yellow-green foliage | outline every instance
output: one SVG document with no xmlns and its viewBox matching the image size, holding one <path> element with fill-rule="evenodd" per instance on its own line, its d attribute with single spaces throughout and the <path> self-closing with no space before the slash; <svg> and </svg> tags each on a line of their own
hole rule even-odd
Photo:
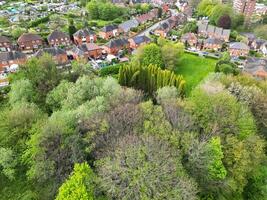
<svg viewBox="0 0 267 200">
<path fill-rule="evenodd" d="M 137 89 L 141 89 L 149 94 L 153 94 L 156 90 L 165 86 L 175 86 L 178 90 L 180 95 L 184 95 L 185 81 L 181 75 L 177 75 L 173 72 L 168 70 L 163 70 L 158 67 L 154 65 L 145 66 L 145 67 L 139 65 L 135 65 L 131 64 L 133 65 L 127 65 L 120 68 L 119 73 L 119 83 L 124 86 L 133 87 Z"/>
</svg>

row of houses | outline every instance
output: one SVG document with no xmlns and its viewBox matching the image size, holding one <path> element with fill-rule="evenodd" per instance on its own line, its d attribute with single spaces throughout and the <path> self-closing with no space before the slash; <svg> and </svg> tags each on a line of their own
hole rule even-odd
<svg viewBox="0 0 267 200">
<path fill-rule="evenodd" d="M 137 48 L 141 45 L 149 43 L 151 41 L 148 37 L 144 36 L 138 36 L 128 39 L 124 38 L 112 39 L 106 44 L 102 46 L 98 46 L 97 44 L 93 43 L 84 43 L 80 45 L 75 46 L 71 49 L 67 51 L 57 46 L 53 46 L 39 49 L 33 56 L 40 57 L 45 53 L 50 54 L 53 58 L 57 65 L 65 65 L 69 63 L 69 58 L 80 60 L 78 59 L 96 59 L 101 58 L 103 54 L 110 54 L 117 55 L 120 51 L 125 50 L 130 52 L 132 50 Z M 0 52 L 0 72 L 2 73 L 7 71 L 11 71 L 16 66 L 25 63 L 28 57 L 25 53 L 18 51 L 6 51 L 4 52 Z"/>
<path fill-rule="evenodd" d="M 187 20 L 187 16 L 181 13 L 180 14 L 172 16 L 163 22 L 159 24 L 159 25 L 154 31 L 155 35 L 160 36 L 164 38 L 166 38 L 169 34 L 172 29 L 173 31 L 173 28 L 179 25 L 180 25 L 184 24 Z"/>
<path fill-rule="evenodd" d="M 187 46 L 193 47 L 199 50 L 210 50 L 219 51 L 222 49 L 224 41 L 217 38 L 211 37 L 204 39 L 198 39 L 197 35 L 194 33 L 187 33 L 183 35 L 182 34 L 181 40 L 185 45 L 185 46 L 189 47 Z M 230 43 L 228 48 L 230 55 L 234 57 L 242 56 L 246 56 L 250 53 L 249 52 L 250 49 L 248 45 L 242 42 L 232 42 L 234 43 Z"/>
</svg>

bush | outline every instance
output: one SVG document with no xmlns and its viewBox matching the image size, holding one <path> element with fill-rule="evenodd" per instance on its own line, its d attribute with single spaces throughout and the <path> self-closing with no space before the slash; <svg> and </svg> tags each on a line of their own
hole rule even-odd
<svg viewBox="0 0 267 200">
<path fill-rule="evenodd" d="M 115 65 L 106 67 L 100 69 L 99 73 L 101 77 L 112 75 L 115 75 L 119 73 L 119 70 L 121 66 L 121 64 L 119 64 Z"/>
</svg>

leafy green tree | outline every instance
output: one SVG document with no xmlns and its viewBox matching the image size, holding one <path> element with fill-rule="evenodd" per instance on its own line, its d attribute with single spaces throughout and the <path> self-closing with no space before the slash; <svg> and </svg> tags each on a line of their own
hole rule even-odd
<svg viewBox="0 0 267 200">
<path fill-rule="evenodd" d="M 141 65 L 146 66 L 150 65 L 151 64 L 155 65 L 159 67 L 164 68 L 164 64 L 162 55 L 160 47 L 159 48 L 156 44 L 150 43 L 152 44 L 149 44 L 139 48 L 135 57 L 135 60 L 141 63 Z"/>
<path fill-rule="evenodd" d="M 28 60 L 26 64 L 20 68 L 20 70 L 18 74 L 13 77 L 14 80 L 21 79 L 28 79 L 36 92 L 37 93 L 36 98 L 36 103 L 39 105 L 44 106 L 47 93 L 50 91 L 59 84 L 60 79 L 61 81 L 61 76 L 59 72 L 56 67 L 55 63 L 50 55 L 46 54 L 41 57 L 37 59 L 35 57 Z"/>
<path fill-rule="evenodd" d="M 216 25 L 218 25 L 219 19 L 222 17 L 227 15 L 228 16 L 232 16 L 233 14 L 232 6 L 231 8 L 230 6 L 223 4 L 217 4 L 212 10 L 211 14 L 209 15 L 210 17 L 211 22 L 215 24 Z"/>
<path fill-rule="evenodd" d="M 73 20 L 72 18 L 69 22 L 69 26 L 68 29 L 70 37 L 73 38 L 73 35 L 77 30 L 74 24 Z"/>
<path fill-rule="evenodd" d="M 30 102 L 28 103 L 34 102 L 37 94 L 33 87 L 31 82 L 27 79 L 20 79 L 22 80 L 18 80 L 11 84 L 11 90 L 8 95 L 9 95 L 9 101 L 10 105 L 14 105 L 15 103 L 22 102 Z"/>
<path fill-rule="evenodd" d="M 24 33 L 25 33 L 26 30 L 22 28 L 18 27 L 13 29 L 12 29 L 11 33 L 12 37 L 16 40 Z"/>
<path fill-rule="evenodd" d="M 94 196 L 94 187 L 95 176 L 92 170 L 88 165 L 87 163 L 82 163 L 80 164 L 76 164 L 74 165 L 74 169 L 72 173 L 69 177 L 62 185 L 59 189 L 59 192 L 56 198 L 56 200 L 91 200 L 95 199 Z"/>
<path fill-rule="evenodd" d="M 2 148 L 1 146 L 0 151 L 0 167 L 1 171 L 8 179 L 13 180 L 15 179 L 15 168 L 17 164 L 17 160 L 15 158 L 14 152 L 9 148 Z"/>
<path fill-rule="evenodd" d="M 176 88 L 173 86 L 166 86 L 162 88 L 159 88 L 157 91 L 157 102 L 161 104 L 162 103 L 165 101 L 168 101 L 173 99 L 177 99 L 179 96 L 179 92 L 178 94 L 177 88 Z"/>
<path fill-rule="evenodd" d="M 223 28 L 226 29 L 230 29 L 231 27 L 231 19 L 229 15 L 223 15 L 222 17 L 221 15 L 217 22 L 217 24 L 218 26 Z"/>
<path fill-rule="evenodd" d="M 256 136 L 252 136 L 242 141 L 239 140 L 235 137 L 231 136 L 227 136 L 224 146 L 224 158 L 223 162 L 227 170 L 229 177 L 226 181 L 229 183 L 229 187 L 230 192 L 236 195 L 242 194 L 250 176 L 254 169 L 256 169 L 264 159 L 264 142 L 260 138 Z"/>
<path fill-rule="evenodd" d="M 146 66 L 144 67 L 140 65 L 136 65 L 130 64 L 131 65 L 121 67 L 119 73 L 119 83 L 124 86 L 132 86 L 136 88 L 137 89 L 141 89 L 150 95 L 158 89 L 165 86 L 175 86 L 178 90 L 180 95 L 184 95 L 184 90 L 185 82 L 182 76 L 180 75 L 176 75 L 172 72 L 167 70 L 162 70 L 158 67 L 153 65 Z"/>
<path fill-rule="evenodd" d="M 54 111 L 59 110 L 62 106 L 63 102 L 66 98 L 68 94 L 69 89 L 73 86 L 73 83 L 69 82 L 65 80 L 63 80 L 58 86 L 48 93 L 47 97 L 46 98 L 46 104 Z"/>
<path fill-rule="evenodd" d="M 267 177 L 267 170 L 266 163 L 265 163 L 254 170 L 252 177 L 249 178 L 248 183 L 245 188 L 244 191 L 244 198 L 254 200 L 262 199 L 266 199 L 267 197 L 267 189 L 266 185 L 267 185 L 266 179 Z"/>
<path fill-rule="evenodd" d="M 243 107 L 239 104 L 235 98 L 228 93 L 223 91 L 216 91 L 221 90 L 220 85 L 219 89 L 215 87 L 219 87 L 218 83 L 208 84 L 209 83 L 202 85 L 202 89 L 196 89 L 192 94 L 191 100 L 193 101 L 193 105 L 192 112 L 195 117 L 196 118 L 201 131 L 206 134 L 216 133 L 219 134 L 227 134 L 229 133 L 239 135 L 239 137 L 247 137 L 250 135 L 254 135 L 256 130 L 255 122 L 251 114 L 247 108 Z M 243 123 L 246 121 L 248 123 Z M 246 115 L 243 114 L 246 113 Z"/>
<path fill-rule="evenodd" d="M 169 43 L 170 44 L 165 44 L 162 48 L 162 55 L 164 62 L 165 68 L 169 69 L 170 70 L 174 70 L 175 68 L 178 64 L 180 59 L 184 52 L 184 45 L 180 43 L 175 44 Z"/>
<path fill-rule="evenodd" d="M 213 0 L 203 0 L 198 4 L 197 9 L 197 14 L 200 16 L 210 16 L 212 12 L 214 7 L 218 2 Z"/>
<path fill-rule="evenodd" d="M 196 185 L 192 180 L 188 178 L 184 171 L 178 156 L 171 147 L 163 142 L 150 137 L 145 138 L 143 139 L 133 135 L 122 138 L 117 144 L 115 151 L 110 153 L 110 156 L 103 158 L 96 162 L 97 171 L 100 177 L 100 187 L 105 190 L 110 198 L 118 199 L 132 199 L 136 200 L 141 199 L 193 199 L 191 200 L 197 199 L 196 192 L 197 192 Z M 109 167 L 111 166 L 117 166 L 115 167 Z"/>
</svg>

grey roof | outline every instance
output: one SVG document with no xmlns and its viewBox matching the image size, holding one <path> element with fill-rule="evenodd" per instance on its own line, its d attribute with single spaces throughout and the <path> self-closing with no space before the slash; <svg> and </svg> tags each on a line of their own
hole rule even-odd
<svg viewBox="0 0 267 200">
<path fill-rule="evenodd" d="M 36 40 L 42 40 L 41 36 L 40 36 L 36 34 L 30 33 L 23 33 L 18 39 L 18 43 L 22 43 L 31 41 Z"/>
<path fill-rule="evenodd" d="M 132 28 L 138 27 L 139 23 L 136 19 L 132 19 L 127 21 L 126 21 L 119 25 L 119 29 L 120 28 L 125 32 L 131 31 L 129 30 Z"/>
<path fill-rule="evenodd" d="M 223 29 L 224 28 L 216 27 L 215 30 L 215 34 L 222 35 Z"/>
<path fill-rule="evenodd" d="M 267 59 L 257 58 L 248 58 L 245 65 L 244 66 L 244 71 L 249 73 L 252 74 L 253 74 L 260 70 L 264 70 L 267 74 Z"/>
<path fill-rule="evenodd" d="M 44 53 L 50 54 L 50 55 L 54 56 L 66 54 L 66 51 L 60 48 L 54 47 L 49 47 L 51 48 L 46 48 L 38 50 L 35 55 L 38 57 L 42 56 Z"/>
<path fill-rule="evenodd" d="M 11 43 L 11 42 L 8 37 L 4 36 L 1 36 L 0 34 L 0 43 Z"/>
<path fill-rule="evenodd" d="M 160 30 L 164 30 L 168 31 L 169 27 L 170 29 L 170 25 L 167 21 L 162 23 L 161 23 L 158 28 Z"/>
<path fill-rule="evenodd" d="M 91 35 L 95 35 L 95 33 L 91 30 L 87 28 L 83 29 L 81 29 L 77 31 L 77 32 L 73 34 L 73 36 L 81 38 L 86 37 Z"/>
<path fill-rule="evenodd" d="M 1 62 L 5 61 L 3 62 L 14 60 L 26 58 L 26 55 L 25 54 L 18 51 L 11 51 L 9 52 L 0 52 L 0 62 Z"/>
<path fill-rule="evenodd" d="M 70 39 L 69 35 L 66 34 L 58 30 L 54 30 L 48 37 L 48 41 L 49 41 L 57 39 L 66 38 Z"/>
<path fill-rule="evenodd" d="M 204 43 L 207 44 L 222 44 L 223 43 L 220 39 L 214 38 L 209 38 L 205 40 Z"/>
<path fill-rule="evenodd" d="M 93 43 L 85 43 L 87 44 L 83 44 L 79 47 L 80 49 L 81 50 L 85 52 L 87 51 L 91 51 L 101 49 L 99 46 Z"/>
<path fill-rule="evenodd" d="M 242 35 L 248 38 L 249 41 L 254 41 L 252 40 L 256 39 L 256 36 L 252 33 L 239 33 Z"/>
<path fill-rule="evenodd" d="M 74 49 L 70 50 L 75 54 L 79 56 L 80 56 L 84 55 L 84 51 L 79 48 L 76 46 L 72 48 Z"/>
<path fill-rule="evenodd" d="M 109 25 L 105 26 L 100 30 L 104 32 L 109 32 L 114 30 L 119 28 L 118 27 L 117 25 L 110 24 L 112 25 Z"/>
<path fill-rule="evenodd" d="M 198 32 L 203 32 L 204 30 L 204 33 L 207 29 L 208 25 L 207 23 L 198 23 Z"/>
<path fill-rule="evenodd" d="M 215 31 L 215 27 L 211 25 L 208 25 L 207 32 L 212 33 L 216 32 Z"/>
<path fill-rule="evenodd" d="M 265 42 L 266 44 L 266 40 L 262 39 L 257 39 L 254 41 L 257 47 L 258 48 L 260 48 Z"/>
<path fill-rule="evenodd" d="M 245 50 L 249 50 L 248 44 L 247 46 L 245 43 L 239 42 L 233 42 L 235 43 L 231 43 L 230 46 L 231 49 L 236 49 Z"/>
<path fill-rule="evenodd" d="M 229 39 L 230 35 L 231 30 L 227 29 L 223 29 L 222 35 L 225 36 L 227 36 Z"/>
<path fill-rule="evenodd" d="M 190 33 L 186 33 L 182 35 L 181 39 L 184 40 L 190 40 L 192 38 L 197 39 L 197 38 L 194 33 L 188 32 Z"/>
<path fill-rule="evenodd" d="M 148 36 L 143 35 L 141 36 L 137 36 L 133 38 L 133 41 L 137 44 L 141 44 L 146 42 L 150 42 L 151 41 L 150 38 L 146 37 Z"/>
<path fill-rule="evenodd" d="M 127 45 L 129 43 L 127 39 L 123 38 L 119 38 L 121 39 L 114 39 L 109 41 L 105 46 L 109 47 L 110 48 L 119 47 Z"/>
</svg>

